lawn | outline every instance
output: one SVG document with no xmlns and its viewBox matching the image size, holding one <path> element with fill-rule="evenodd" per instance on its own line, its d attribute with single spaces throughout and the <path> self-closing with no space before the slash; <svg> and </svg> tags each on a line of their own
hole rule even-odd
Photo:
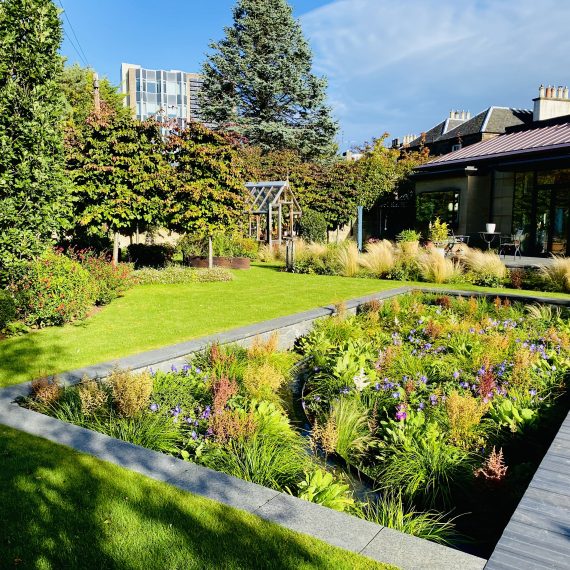
<svg viewBox="0 0 570 570">
<path fill-rule="evenodd" d="M 38 438 L 0 426 L 0 529 L 0 568 L 45 569 L 143 569 L 266 568 L 285 569 L 312 568 L 381 569 L 392 568 L 264 521 L 254 516 L 196 496 L 113 465 Z"/>
<path fill-rule="evenodd" d="M 0 341 L 0 386 L 23 382 L 43 374 L 52 374 L 114 359 L 221 331 L 400 286 L 405 283 L 372 279 L 292 274 L 283 272 L 272 266 L 254 266 L 250 271 L 234 271 L 235 279 L 231 282 L 207 283 L 195 283 L 184 285 L 147 285 L 134 287 L 122 297 L 84 321 L 62 327 L 53 327 Z M 491 291 L 487 288 L 453 285 L 452 288 Z"/>
<path fill-rule="evenodd" d="M 291 568 L 373 568 L 373 563 L 218 504 L 194 496 L 38 438 L 0 426 L 0 526 L 0 567 L 39 568 L 229 568 L 268 567 Z M 271 267 L 255 267 L 249 271 L 236 272 L 233 283 L 196 283 L 184 286 L 139 286 L 83 323 L 70 326 L 47 329 L 0 342 L 0 386 L 24 381 L 44 371 L 52 373 L 119 357 L 215 332 L 403 285 L 393 281 L 285 274 Z"/>
</svg>

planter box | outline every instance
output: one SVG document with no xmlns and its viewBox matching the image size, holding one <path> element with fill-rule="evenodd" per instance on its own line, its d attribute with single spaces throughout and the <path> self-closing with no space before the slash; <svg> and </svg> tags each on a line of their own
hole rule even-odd
<svg viewBox="0 0 570 570">
<path fill-rule="evenodd" d="M 221 267 L 231 269 L 250 269 L 251 260 L 246 257 L 223 257 L 213 256 L 213 263 L 214 267 Z M 208 268 L 208 257 L 194 256 L 185 259 L 185 263 L 192 267 L 201 268 Z"/>
</svg>

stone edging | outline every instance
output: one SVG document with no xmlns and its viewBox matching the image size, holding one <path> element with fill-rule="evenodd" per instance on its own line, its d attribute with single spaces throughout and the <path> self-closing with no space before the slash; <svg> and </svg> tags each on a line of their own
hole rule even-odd
<svg viewBox="0 0 570 570">
<path fill-rule="evenodd" d="M 0 390 L 0 423 L 72 448 L 160 481 L 166 482 L 182 489 L 252 513 L 293 530 L 316 537 L 326 542 L 386 563 L 394 564 L 403 570 L 443 570 L 447 569 L 480 570 L 486 565 L 484 559 L 422 539 L 415 537 L 339 512 L 163 454 L 106 436 L 21 407 L 14 400 L 29 393 L 30 383 L 26 382 Z M 215 341 L 223 344 L 237 342 L 248 345 L 256 336 L 267 336 L 278 330 L 280 334 L 280 345 L 289 348 L 297 337 L 308 332 L 315 320 L 333 314 L 335 310 L 333 305 L 271 320 L 101 364 L 87 367 L 59 375 L 65 385 L 77 383 L 85 375 L 92 377 L 104 377 L 116 366 L 140 369 L 152 366 L 162 369 L 183 364 L 187 356 L 204 348 Z M 387 299 L 417 289 L 406 286 L 347 301 L 344 306 L 352 313 L 366 301 Z M 514 295 L 499 295 L 509 298 L 546 303 L 570 305 L 570 301 L 555 298 L 521 297 Z M 455 295 L 498 296 L 492 293 L 484 294 L 463 291 L 426 289 L 421 290 Z"/>
</svg>

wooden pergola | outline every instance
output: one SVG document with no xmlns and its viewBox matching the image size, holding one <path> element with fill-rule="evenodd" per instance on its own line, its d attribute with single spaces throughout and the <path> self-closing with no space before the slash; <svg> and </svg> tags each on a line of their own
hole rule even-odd
<svg viewBox="0 0 570 570">
<path fill-rule="evenodd" d="M 249 237 L 255 236 L 258 241 L 266 241 L 270 246 L 275 242 L 281 244 L 284 238 L 293 238 L 295 221 L 302 215 L 301 209 L 288 181 L 264 181 L 245 183 L 251 195 L 249 214 Z"/>
</svg>

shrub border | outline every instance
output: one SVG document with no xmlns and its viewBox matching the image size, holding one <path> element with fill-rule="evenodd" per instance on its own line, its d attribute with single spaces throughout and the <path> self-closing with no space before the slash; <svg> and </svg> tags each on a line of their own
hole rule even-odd
<svg viewBox="0 0 570 570">
<path fill-rule="evenodd" d="M 566 446 L 566 457 L 570 457 L 570 414 L 568 415 L 504 532 L 487 565 L 484 559 L 360 519 L 194 464 L 55 419 L 19 406 L 14 400 L 29 393 L 30 381 L 0 389 L 0 423 L 72 448 L 190 492 L 254 514 L 292 530 L 313 536 L 330 544 L 364 555 L 381 562 L 393 564 L 404 570 L 429 569 L 444 569 L 480 570 L 484 568 L 531 568 L 542 556 L 532 546 L 529 538 L 525 537 L 523 553 L 517 537 L 521 526 L 529 522 L 528 493 L 538 487 L 551 460 L 549 456 L 562 446 Z M 337 308 L 331 305 L 239 328 L 65 373 L 59 376 L 63 385 L 74 385 L 86 374 L 91 377 L 104 377 L 116 366 L 138 369 L 150 368 L 168 370 L 173 366 L 182 366 L 189 355 L 204 348 L 212 342 L 250 344 L 256 336 L 266 337 L 278 331 L 280 348 L 290 348 L 297 337 L 308 332 L 315 320 L 333 314 Z M 498 297 L 527 302 L 570 306 L 570 300 L 529 295 L 501 294 L 404 286 L 344 302 L 348 312 L 354 313 L 360 305 L 369 301 L 387 299 L 416 290 L 457 296 Z M 556 473 L 570 489 L 570 473 Z M 562 513 L 570 527 L 570 504 Z M 541 560 L 551 565 L 553 558 L 546 552 Z M 536 512 L 536 517 L 544 518 L 544 513 Z M 544 525 L 535 524 L 545 534 Z M 532 560 L 527 554 L 533 552 Z"/>
</svg>

